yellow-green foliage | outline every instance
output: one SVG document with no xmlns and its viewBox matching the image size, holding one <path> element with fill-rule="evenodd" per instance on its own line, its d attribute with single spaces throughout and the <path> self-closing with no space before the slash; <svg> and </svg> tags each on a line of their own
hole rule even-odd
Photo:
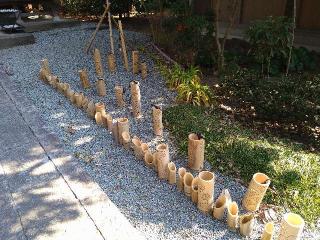
<svg viewBox="0 0 320 240">
<path fill-rule="evenodd" d="M 201 72 L 198 68 L 193 66 L 186 70 L 178 65 L 174 65 L 174 67 L 170 68 L 164 65 L 159 64 L 159 68 L 160 72 L 165 79 L 167 85 L 169 89 L 173 90 L 177 90 L 178 94 L 177 98 L 180 101 L 200 106 L 201 105 L 208 106 L 212 103 L 213 95 L 210 88 L 206 85 L 202 85 L 200 77 Z"/>
</svg>

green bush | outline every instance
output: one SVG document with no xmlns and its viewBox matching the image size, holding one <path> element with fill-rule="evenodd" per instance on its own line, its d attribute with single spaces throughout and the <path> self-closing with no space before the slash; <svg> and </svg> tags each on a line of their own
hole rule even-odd
<svg viewBox="0 0 320 240">
<path fill-rule="evenodd" d="M 207 85 L 204 85 L 199 81 L 195 78 L 189 82 L 183 83 L 179 85 L 177 89 L 178 95 L 178 100 L 194 105 L 201 106 L 207 106 L 207 107 L 211 105 L 213 100 L 212 93 L 210 89 Z"/>
<path fill-rule="evenodd" d="M 180 56 L 184 54 L 187 56 L 181 61 L 187 62 L 188 65 L 192 65 L 196 64 L 202 66 L 212 66 L 214 62 L 213 58 L 214 54 L 213 24 L 205 17 L 192 15 L 194 16 L 184 16 L 172 17 L 168 18 L 163 21 L 163 27 L 162 31 L 169 34 L 169 40 L 164 44 L 170 43 L 168 48 L 171 52 L 173 48 L 178 54 L 176 55 Z M 163 44 L 160 42 L 161 46 Z"/>
<path fill-rule="evenodd" d="M 223 85 L 226 91 L 234 97 L 241 101 L 247 102 L 253 106 L 259 118 L 271 120 L 279 120 L 287 122 L 292 122 L 301 121 L 312 125 L 319 124 L 320 108 L 320 75 L 306 74 L 298 75 L 298 74 L 285 77 L 280 77 L 264 78 L 252 71 L 242 69 L 224 78 Z"/>
<path fill-rule="evenodd" d="M 249 28 L 246 33 L 248 40 L 251 45 L 250 53 L 253 55 L 257 62 L 261 64 L 261 72 L 269 75 L 271 71 L 272 60 L 277 56 L 287 58 L 288 56 L 290 46 L 292 37 L 292 20 L 285 17 L 273 17 L 271 16 L 264 20 L 259 20 L 254 22 Z"/>
<path fill-rule="evenodd" d="M 200 70 L 196 67 L 192 66 L 186 70 L 184 69 L 180 66 L 176 64 L 171 68 L 170 68 L 165 65 L 159 64 L 159 66 L 160 72 L 165 79 L 167 85 L 169 89 L 175 89 L 181 84 L 187 84 L 194 80 L 198 82 L 200 79 L 199 75 L 201 75 L 201 74 Z"/>
<path fill-rule="evenodd" d="M 92 14 L 97 15 L 101 14 L 103 10 L 103 6 L 105 2 L 104 0 L 65 0 L 64 3 L 64 8 L 66 12 L 73 14 Z"/>
</svg>

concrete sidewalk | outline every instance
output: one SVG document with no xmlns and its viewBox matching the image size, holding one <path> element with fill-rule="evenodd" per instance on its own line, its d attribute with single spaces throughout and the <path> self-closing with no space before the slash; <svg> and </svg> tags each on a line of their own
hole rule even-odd
<svg viewBox="0 0 320 240">
<path fill-rule="evenodd" d="M 145 239 L 142 235 L 132 226 L 96 183 L 91 180 L 88 176 L 77 164 L 77 160 L 65 152 L 54 134 L 48 132 L 45 125 L 40 118 L 37 110 L 16 88 L 6 75 L 0 71 L 0 191 L 0 239 L 10 240 L 17 239 L 70 239 Z"/>
</svg>

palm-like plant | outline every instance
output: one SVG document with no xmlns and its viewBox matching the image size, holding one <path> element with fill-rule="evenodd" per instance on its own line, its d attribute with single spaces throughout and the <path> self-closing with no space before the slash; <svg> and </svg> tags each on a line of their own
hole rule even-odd
<svg viewBox="0 0 320 240">
<path fill-rule="evenodd" d="M 188 83 L 183 83 L 178 86 L 177 90 L 178 94 L 177 99 L 191 104 L 201 106 L 199 105 L 209 106 L 212 104 L 213 100 L 213 95 L 210 89 L 207 85 L 202 85 L 199 80 L 195 79 Z"/>
</svg>

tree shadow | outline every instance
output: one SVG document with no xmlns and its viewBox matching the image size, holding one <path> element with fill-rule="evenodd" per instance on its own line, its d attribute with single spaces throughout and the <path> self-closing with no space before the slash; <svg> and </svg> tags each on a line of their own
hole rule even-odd
<svg viewBox="0 0 320 240">
<path fill-rule="evenodd" d="M 0 164 L 3 171 L 0 171 L 0 179 L 2 179 L 0 187 L 2 190 L 2 201 L 6 201 L 9 214 L 0 218 L 0 224 L 1 228 L 0 239 L 15 239 L 20 235 L 22 240 L 24 235 L 29 239 L 42 239 L 47 237 L 56 239 L 77 236 L 82 232 L 86 236 L 86 229 L 88 229 L 96 231 L 93 223 L 89 218 L 69 187 L 39 144 L 32 144 L 28 146 L 23 146 L 5 151 L 0 154 Z M 21 222 L 22 228 L 18 231 Z M 83 179 L 74 179 L 80 181 Z M 87 226 L 81 228 L 80 226 Z"/>
</svg>

